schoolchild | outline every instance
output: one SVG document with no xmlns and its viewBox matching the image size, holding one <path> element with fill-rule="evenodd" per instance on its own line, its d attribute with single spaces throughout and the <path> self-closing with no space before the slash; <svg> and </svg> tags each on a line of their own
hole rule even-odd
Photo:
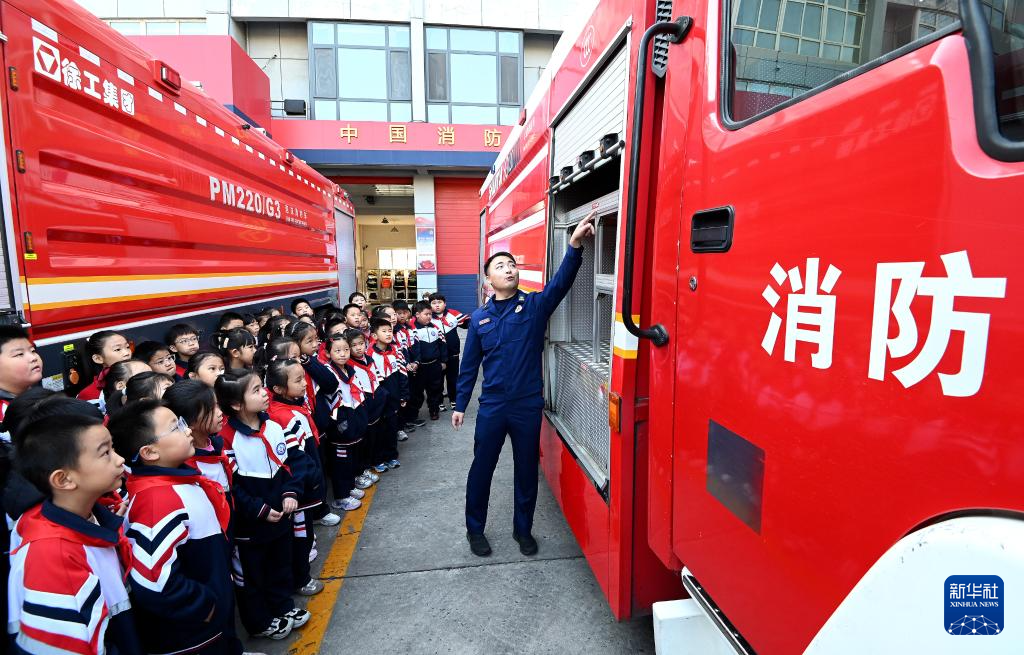
<svg viewBox="0 0 1024 655">
<path fill-rule="evenodd" d="M 375 473 L 372 478 L 359 472 L 357 465 L 357 452 L 365 435 L 367 426 L 367 414 L 362 392 L 354 377 L 354 370 L 349 363 L 350 347 L 344 337 L 332 338 L 328 343 L 329 370 L 337 377 L 339 383 L 335 391 L 330 394 L 319 392 L 318 407 L 327 407 L 329 411 L 325 419 L 318 424 L 322 431 L 326 468 L 330 477 L 335 500 L 330 503 L 332 509 L 349 511 L 359 508 L 366 488 L 371 487 L 378 478 Z"/>
<path fill-rule="evenodd" d="M 213 336 L 216 349 L 224 359 L 228 369 L 252 369 L 257 348 L 256 338 L 243 328 L 236 328 L 226 331 L 218 332 Z"/>
<path fill-rule="evenodd" d="M 43 362 L 28 334 L 22 327 L 11 325 L 0 325 L 0 422 L 3 421 L 8 407 L 15 398 L 40 382 L 42 378 Z M 10 442 L 8 431 L 5 426 L 0 433 L 0 442 Z"/>
<path fill-rule="evenodd" d="M 127 382 L 125 388 L 126 404 L 145 399 L 151 399 L 160 400 L 167 389 L 174 384 L 174 378 L 166 374 L 146 371 L 131 377 Z"/>
<path fill-rule="evenodd" d="M 128 404 L 110 423 L 115 449 L 132 467 L 127 479 L 129 501 L 126 516 L 126 534 L 132 545 L 133 562 L 130 571 L 136 626 L 146 651 L 152 653 L 211 653 L 237 655 L 243 651 L 234 629 L 235 620 L 231 571 L 231 547 L 227 534 L 231 512 L 223 488 L 186 464 L 195 453 L 188 423 L 157 400 L 149 399 Z"/>
<path fill-rule="evenodd" d="M 233 465 L 232 492 L 235 508 L 235 540 L 241 575 L 237 580 L 239 614 L 243 625 L 251 635 L 279 639 L 287 637 L 292 630 L 307 623 L 311 614 L 294 606 L 291 594 L 293 589 L 291 568 L 292 524 L 289 515 L 297 509 L 299 497 L 303 490 L 303 480 L 292 473 L 294 467 L 301 470 L 305 455 L 297 446 L 289 449 L 282 427 L 268 418 L 269 397 L 261 379 L 252 371 L 234 369 L 217 378 L 215 389 L 221 409 L 229 418 L 221 434 Z"/>
<path fill-rule="evenodd" d="M 250 313 L 243 314 L 243 328 L 250 332 L 258 341 L 258 339 L 261 326 L 256 316 Z"/>
<path fill-rule="evenodd" d="M 176 365 L 176 375 L 179 380 L 186 378 L 189 360 L 200 350 L 200 334 L 193 326 L 186 324 L 176 324 L 169 329 L 165 336 L 165 342 L 168 348 L 175 357 Z"/>
<path fill-rule="evenodd" d="M 271 308 L 263 308 L 256 315 L 259 327 L 261 329 L 263 328 L 273 315 L 274 310 Z"/>
<path fill-rule="evenodd" d="M 425 395 L 427 406 L 431 420 L 439 420 L 439 409 L 443 395 L 444 373 L 448 356 L 448 351 L 444 335 L 432 322 L 432 316 L 430 304 L 420 301 L 413 306 L 414 320 L 411 327 L 415 335 L 415 342 L 412 348 L 411 360 L 417 364 L 413 387 L 406 417 L 410 421 L 416 420 Z"/>
<path fill-rule="evenodd" d="M 224 374 L 226 369 L 224 358 L 218 353 L 211 351 L 202 351 L 193 356 L 190 361 L 187 372 L 188 378 L 194 380 L 199 380 L 213 389 L 217 378 Z"/>
<path fill-rule="evenodd" d="M 348 303 L 352 304 L 356 304 L 360 309 L 363 309 L 367 303 L 366 296 L 360 292 L 357 291 L 350 294 L 348 299 Z"/>
<path fill-rule="evenodd" d="M 58 415 L 31 421 L 21 436 L 15 469 L 47 498 L 20 516 L 11 537 L 8 632 L 13 635 L 13 652 L 48 654 L 58 652 L 91 653 L 111 652 L 123 655 L 143 652 L 134 625 L 125 576 L 131 565 L 131 546 L 122 531 L 123 519 L 97 503 L 101 496 L 119 488 L 124 472 L 124 460 L 114 451 L 111 437 L 100 416 L 79 413 Z M 76 607 L 76 613 L 92 619 L 88 621 L 66 620 L 68 607 Z M 59 562 L 60 574 L 55 574 L 54 564 Z"/>
<path fill-rule="evenodd" d="M 374 459 L 378 463 L 382 463 L 390 469 L 400 468 L 400 464 L 397 442 L 408 440 L 408 435 L 403 429 L 402 414 L 410 396 L 405 357 L 393 341 L 392 324 L 385 316 L 372 319 L 371 326 L 374 343 L 370 350 L 379 382 L 388 391 L 388 402 L 384 412 L 385 428 Z"/>
<path fill-rule="evenodd" d="M 106 330 L 93 333 L 86 341 L 86 352 L 92 364 L 98 371 L 91 383 L 86 386 L 78 393 L 77 398 L 93 403 L 103 412 L 105 408 L 105 399 L 102 392 L 107 372 L 110 366 L 115 363 L 128 360 L 132 357 L 132 351 L 126 338 L 118 332 Z"/>
<path fill-rule="evenodd" d="M 299 359 L 305 372 L 306 388 L 306 397 L 304 401 L 311 417 L 316 410 L 315 395 L 319 387 L 326 386 L 325 393 L 331 393 L 337 382 L 327 369 L 325 364 L 316 357 L 320 342 L 317 330 L 314 325 L 304 322 L 298 322 L 291 325 L 289 329 L 289 334 L 299 345 L 300 355 Z"/>
<path fill-rule="evenodd" d="M 314 316 L 314 311 L 308 300 L 304 298 L 299 298 L 292 301 L 291 306 L 291 314 L 298 319 L 307 316 L 311 318 Z"/>
<path fill-rule="evenodd" d="M 363 317 L 362 308 L 357 304 L 351 303 L 342 308 L 342 312 L 345 322 L 349 329 L 356 329 L 361 330 Z"/>
<path fill-rule="evenodd" d="M 244 319 L 242 315 L 236 312 L 228 311 L 221 315 L 218 321 L 217 332 L 226 332 L 234 329 L 238 329 L 244 327 Z"/>
<path fill-rule="evenodd" d="M 268 321 L 261 330 L 260 337 L 260 343 L 267 343 L 279 337 L 286 336 L 288 327 L 293 321 L 290 317 L 284 316 L 275 316 Z"/>
<path fill-rule="evenodd" d="M 291 359 L 298 359 L 301 355 L 298 343 L 292 338 L 288 336 L 283 336 L 275 338 L 260 349 L 257 355 L 256 362 L 256 372 L 265 378 L 268 367 L 273 361 Z"/>
<path fill-rule="evenodd" d="M 432 321 L 444 334 L 447 346 L 448 357 L 445 369 L 445 384 L 448 406 L 443 401 L 440 406 L 440 411 L 447 411 L 449 405 L 452 409 L 455 403 L 457 379 L 459 374 L 460 340 L 458 328 L 467 329 L 470 316 L 453 309 L 447 307 L 445 295 L 438 293 L 433 293 L 430 297 L 430 303 L 432 311 Z"/>
<path fill-rule="evenodd" d="M 154 341 L 145 341 L 135 347 L 133 354 L 133 358 L 146 363 L 152 371 L 172 376 L 176 378 L 177 372 L 177 366 L 173 355 L 167 345 Z"/>
<path fill-rule="evenodd" d="M 142 373 L 151 373 L 152 369 L 144 362 L 134 359 L 118 362 L 110 367 L 105 380 L 103 395 L 106 400 L 105 407 L 107 416 L 111 416 L 121 409 L 127 401 L 126 396 L 126 389 L 128 381 L 133 377 Z"/>
<path fill-rule="evenodd" d="M 270 419 L 283 427 L 288 448 L 297 447 L 306 453 L 301 470 L 292 465 L 292 475 L 302 479 L 303 489 L 298 498 L 298 507 L 292 515 L 294 541 L 292 545 L 292 570 L 293 586 L 300 595 L 313 596 L 323 590 L 323 583 L 310 576 L 310 554 L 313 548 L 314 537 L 311 522 L 332 526 L 340 523 L 340 516 L 326 511 L 326 482 L 320 461 L 319 444 L 320 436 L 306 404 L 306 375 L 297 359 L 273 361 L 268 368 L 265 382 L 271 393 L 269 412 Z"/>
<path fill-rule="evenodd" d="M 162 400 L 167 407 L 188 424 L 193 442 L 194 454 L 186 461 L 187 465 L 199 471 L 204 477 L 217 483 L 226 493 L 230 493 L 232 473 L 231 464 L 225 452 L 224 441 L 219 433 L 223 426 L 223 413 L 217 402 L 215 393 L 211 387 L 198 380 L 185 380 L 174 384 L 165 392 Z"/>
<path fill-rule="evenodd" d="M 350 346 L 350 357 L 349 362 L 353 369 L 353 376 L 363 395 L 363 403 L 366 407 L 367 415 L 367 428 L 365 436 L 357 453 L 358 465 L 356 470 L 362 470 L 364 475 L 373 479 L 376 475 L 390 470 L 385 463 L 373 463 L 373 455 L 380 446 L 376 445 L 383 439 L 387 427 L 384 412 L 388 404 L 389 396 L 388 391 L 380 386 L 376 373 L 376 367 L 371 356 L 367 352 L 367 340 L 359 329 L 349 329 L 344 335 Z"/>
<path fill-rule="evenodd" d="M 419 382 L 415 378 L 418 365 L 412 358 L 412 347 L 416 340 L 415 331 L 411 328 L 412 318 L 412 313 L 406 301 L 399 300 L 394 302 L 392 306 L 395 316 L 396 322 L 393 329 L 394 340 L 403 351 L 406 360 L 410 386 L 410 400 L 415 392 L 415 384 Z M 425 425 L 426 421 L 410 417 L 408 410 L 403 412 L 403 419 L 404 423 L 403 430 L 407 433 L 413 432 L 416 428 Z"/>
</svg>

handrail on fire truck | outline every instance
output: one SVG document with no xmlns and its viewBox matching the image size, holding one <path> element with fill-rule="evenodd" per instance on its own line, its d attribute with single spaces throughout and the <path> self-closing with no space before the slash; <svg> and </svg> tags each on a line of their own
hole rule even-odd
<svg viewBox="0 0 1024 655">
<path fill-rule="evenodd" d="M 692 26 L 691 17 L 682 16 L 673 21 L 658 22 L 650 26 L 641 38 L 637 63 L 630 160 L 625 233 L 625 249 L 623 261 L 623 282 L 622 313 L 623 323 L 628 332 L 639 338 L 649 339 L 657 346 L 664 346 L 670 338 L 664 325 L 656 324 L 648 328 L 641 328 L 634 323 L 632 307 L 636 212 L 642 135 L 642 121 L 645 102 L 646 76 L 650 43 L 658 35 L 667 35 L 669 44 L 681 43 Z"/>
</svg>

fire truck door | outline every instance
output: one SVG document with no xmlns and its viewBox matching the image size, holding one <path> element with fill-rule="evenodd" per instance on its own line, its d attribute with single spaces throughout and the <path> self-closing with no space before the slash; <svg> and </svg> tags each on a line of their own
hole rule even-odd
<svg viewBox="0 0 1024 655">
<path fill-rule="evenodd" d="M 349 295 L 357 290 L 355 259 L 355 245 L 354 222 L 353 217 L 335 208 L 339 294 L 340 306 L 347 302 Z"/>
<path fill-rule="evenodd" d="M 20 231 L 17 226 L 13 209 L 12 186 L 11 176 L 13 173 L 11 163 L 15 156 L 8 148 L 10 137 L 8 130 L 9 119 L 7 109 L 9 87 L 6 83 L 0 86 L 0 172 L 0 209 L 3 215 L 3 228 L 0 232 L 0 264 L 3 268 L 3 272 L 0 276 L 0 323 L 26 323 L 23 316 L 24 304 L 19 283 L 19 262 L 16 244 Z M 0 31 L 0 70 L 8 71 L 6 61 L 7 37 Z M 0 30 L 4 27 L 0 22 Z"/>
</svg>

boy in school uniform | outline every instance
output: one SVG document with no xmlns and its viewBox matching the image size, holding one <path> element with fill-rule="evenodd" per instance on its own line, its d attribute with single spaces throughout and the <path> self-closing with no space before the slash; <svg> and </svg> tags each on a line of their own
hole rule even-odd
<svg viewBox="0 0 1024 655">
<path fill-rule="evenodd" d="M 402 428 L 401 415 L 409 399 L 409 386 L 405 358 L 393 340 L 392 324 L 387 318 L 379 317 L 371 320 L 371 328 L 374 344 L 369 352 L 372 358 L 380 384 L 388 391 L 388 401 L 384 413 L 385 425 L 383 436 L 376 449 L 374 460 L 392 469 L 400 467 L 397 442 L 409 438 Z"/>
<path fill-rule="evenodd" d="M 165 336 L 165 343 L 175 358 L 176 376 L 177 380 L 186 380 L 189 361 L 200 350 L 200 339 L 198 331 L 192 326 L 187 324 L 176 324 L 169 329 Z"/>
<path fill-rule="evenodd" d="M 393 329 L 394 340 L 402 350 L 406 359 L 410 388 L 410 399 L 415 392 L 415 376 L 418 365 L 412 358 L 412 351 L 413 345 L 416 341 L 415 331 L 411 328 L 412 318 L 412 313 L 407 302 L 399 300 L 392 305 L 396 315 L 396 323 Z M 403 411 L 404 431 L 409 432 L 413 431 L 418 427 L 425 425 L 426 421 L 415 418 L 410 419 L 408 410 Z"/>
<path fill-rule="evenodd" d="M 147 653 L 212 653 L 238 655 L 243 650 L 234 630 L 234 600 L 231 573 L 231 547 L 227 534 L 231 511 L 223 487 L 185 464 L 195 453 L 188 423 L 155 399 L 130 403 L 109 422 L 116 452 L 131 464 L 126 486 L 130 500 L 126 515 L 126 534 L 132 545 L 133 560 L 130 571 L 137 629 Z"/>
<path fill-rule="evenodd" d="M 381 446 L 377 445 L 383 440 L 387 427 L 385 411 L 389 404 L 389 391 L 382 387 L 378 379 L 374 362 L 368 351 L 367 340 L 360 329 L 351 329 L 345 333 L 345 337 L 350 346 L 350 357 L 349 362 L 353 370 L 352 376 L 363 396 L 363 403 L 366 407 L 367 419 L 367 427 L 358 458 L 360 465 L 356 468 L 364 467 L 363 474 L 372 478 L 374 473 L 379 474 L 388 471 L 389 467 L 384 463 L 374 464 L 374 455 Z"/>
<path fill-rule="evenodd" d="M 443 333 L 446 341 L 448 356 L 445 373 L 445 386 L 449 406 L 454 407 L 457 381 L 459 372 L 460 340 L 457 328 L 467 329 L 470 316 L 453 309 L 447 308 L 445 295 L 439 293 L 434 293 L 429 296 L 432 313 L 432 321 Z M 442 400 L 439 411 L 447 411 L 448 408 Z"/>
<path fill-rule="evenodd" d="M 1 424 L 11 401 L 24 392 L 41 381 L 43 362 L 28 334 L 22 327 L 10 325 L 0 325 L 0 422 Z M 4 427 L 0 436 L 0 441 L 10 442 L 9 430 Z"/>
<path fill-rule="evenodd" d="M 124 460 L 114 451 L 111 436 L 99 416 L 80 413 L 51 416 L 32 421 L 19 436 L 18 472 L 46 496 L 46 500 L 25 512 L 18 520 L 11 537 L 8 632 L 14 636 L 13 652 L 48 654 L 58 652 L 93 654 L 112 652 L 125 655 L 143 652 L 137 637 L 124 575 L 131 565 L 131 546 L 122 531 L 123 519 L 97 503 L 103 495 L 119 488 L 124 472 Z M 77 608 L 73 616 L 68 615 L 68 607 Z"/>
<path fill-rule="evenodd" d="M 431 420 L 438 420 L 440 404 L 443 396 L 444 373 L 448 355 L 448 350 L 443 333 L 432 322 L 432 311 L 429 303 L 421 301 L 416 303 L 413 308 L 414 320 L 410 326 L 415 336 L 411 360 L 417 364 L 413 387 L 406 417 L 410 422 L 416 420 L 425 395 L 427 405 Z"/>
</svg>

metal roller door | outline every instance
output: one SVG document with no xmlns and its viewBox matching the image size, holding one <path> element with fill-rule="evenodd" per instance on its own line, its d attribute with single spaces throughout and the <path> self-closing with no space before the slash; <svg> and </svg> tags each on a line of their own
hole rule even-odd
<svg viewBox="0 0 1024 655">
<path fill-rule="evenodd" d="M 335 210 L 339 288 L 340 301 L 342 305 L 346 303 L 350 294 L 357 290 L 356 279 L 355 251 L 354 218 L 343 212 Z"/>
</svg>

